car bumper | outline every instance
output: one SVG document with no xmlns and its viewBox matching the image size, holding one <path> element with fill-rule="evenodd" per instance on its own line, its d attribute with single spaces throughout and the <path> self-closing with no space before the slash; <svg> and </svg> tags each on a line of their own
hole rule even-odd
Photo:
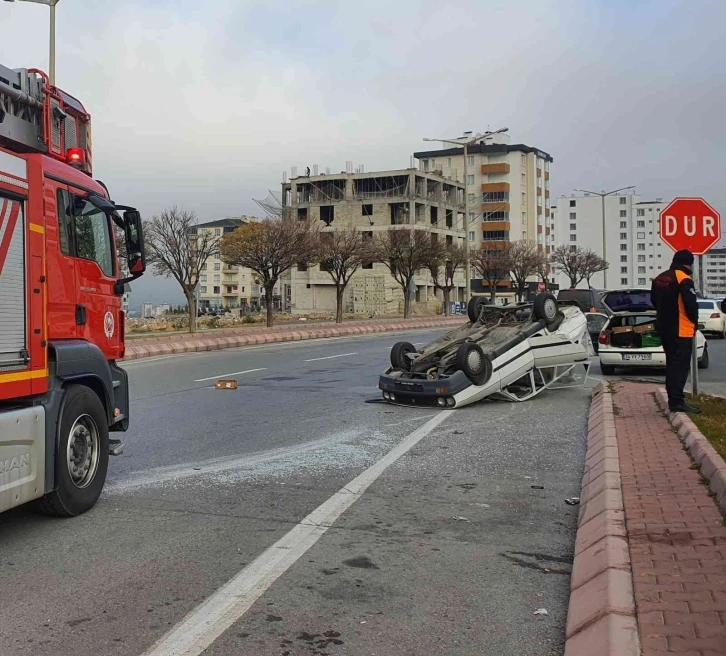
<svg viewBox="0 0 726 656">
<path fill-rule="evenodd" d="M 702 332 L 715 332 L 719 333 L 723 331 L 723 321 L 719 318 L 717 319 L 708 319 L 703 321 L 699 321 L 699 327 Z"/>
<path fill-rule="evenodd" d="M 387 372 L 379 377 L 379 388 L 382 392 L 385 400 L 397 404 L 416 406 L 445 407 L 456 407 L 455 395 L 472 386 L 471 382 L 462 371 L 457 371 L 446 378 L 431 380 L 402 378 L 391 374 Z"/>
<path fill-rule="evenodd" d="M 666 363 L 665 355 L 662 351 L 643 354 L 630 352 L 608 351 L 600 348 L 599 353 L 600 363 L 608 366 L 631 367 L 665 367 Z M 624 355 L 634 356 L 641 355 L 650 355 L 650 360 L 628 360 L 622 359 Z"/>
</svg>

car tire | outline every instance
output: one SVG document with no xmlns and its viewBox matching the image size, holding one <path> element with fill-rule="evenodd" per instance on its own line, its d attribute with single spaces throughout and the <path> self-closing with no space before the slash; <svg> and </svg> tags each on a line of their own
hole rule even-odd
<svg viewBox="0 0 726 656">
<path fill-rule="evenodd" d="M 412 360 L 407 356 L 412 353 L 416 353 L 416 349 L 413 344 L 406 342 L 398 342 L 393 345 L 390 354 L 390 362 L 394 369 L 406 371 L 411 371 Z"/>
<path fill-rule="evenodd" d="M 490 379 L 493 372 L 493 367 L 490 358 L 487 356 L 479 345 L 473 342 L 464 342 L 458 348 L 456 356 L 456 366 L 458 370 L 462 371 L 472 383 L 478 386 L 484 385 Z"/>
<path fill-rule="evenodd" d="M 34 503 L 33 509 L 41 514 L 59 517 L 76 517 L 94 506 L 101 494 L 107 473 L 109 453 L 109 436 L 107 416 L 102 402 L 94 391 L 83 385 L 70 385 L 66 390 L 60 417 L 55 469 L 56 489 Z"/>
<path fill-rule="evenodd" d="M 533 306 L 533 316 L 535 320 L 543 321 L 548 328 L 555 325 L 561 312 L 559 312 L 556 299 L 552 294 L 546 293 L 536 295 Z M 560 317 L 559 322 L 563 320 Z"/>
<path fill-rule="evenodd" d="M 606 365 L 601 363 L 600 365 L 601 373 L 605 376 L 610 376 L 615 375 L 615 366 L 611 365 Z"/>
<path fill-rule="evenodd" d="M 472 296 L 467 306 L 467 315 L 469 320 L 472 324 L 479 320 L 482 306 L 490 304 L 489 303 L 487 298 L 480 296 Z"/>
<path fill-rule="evenodd" d="M 698 361 L 698 369 L 708 369 L 710 364 L 709 359 L 708 347 L 704 345 L 704 351 L 702 357 Z"/>
</svg>

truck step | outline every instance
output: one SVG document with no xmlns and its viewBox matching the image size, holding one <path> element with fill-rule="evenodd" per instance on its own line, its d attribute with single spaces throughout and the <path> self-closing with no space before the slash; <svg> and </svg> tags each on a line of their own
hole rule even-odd
<svg viewBox="0 0 726 656">
<path fill-rule="evenodd" d="M 123 442 L 119 439 L 109 439 L 109 455 L 113 456 L 117 456 L 122 454 L 124 450 L 124 446 Z"/>
</svg>

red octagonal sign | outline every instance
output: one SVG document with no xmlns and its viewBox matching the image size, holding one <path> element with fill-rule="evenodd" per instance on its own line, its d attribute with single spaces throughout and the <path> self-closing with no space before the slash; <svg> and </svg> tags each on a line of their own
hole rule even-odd
<svg viewBox="0 0 726 656">
<path fill-rule="evenodd" d="M 701 198 L 675 198 L 660 214 L 660 235 L 662 240 L 675 251 L 686 249 L 690 250 L 694 255 L 703 255 L 718 242 L 721 236 L 721 229 L 720 214 Z"/>
</svg>

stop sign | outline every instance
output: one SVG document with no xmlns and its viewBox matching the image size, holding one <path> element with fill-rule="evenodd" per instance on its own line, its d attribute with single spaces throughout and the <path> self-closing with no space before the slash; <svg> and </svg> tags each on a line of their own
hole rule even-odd
<svg viewBox="0 0 726 656">
<path fill-rule="evenodd" d="M 720 214 L 701 198 L 675 198 L 660 214 L 660 235 L 662 240 L 675 251 L 686 249 L 690 250 L 694 255 L 703 255 L 721 239 L 721 229 Z"/>
</svg>

